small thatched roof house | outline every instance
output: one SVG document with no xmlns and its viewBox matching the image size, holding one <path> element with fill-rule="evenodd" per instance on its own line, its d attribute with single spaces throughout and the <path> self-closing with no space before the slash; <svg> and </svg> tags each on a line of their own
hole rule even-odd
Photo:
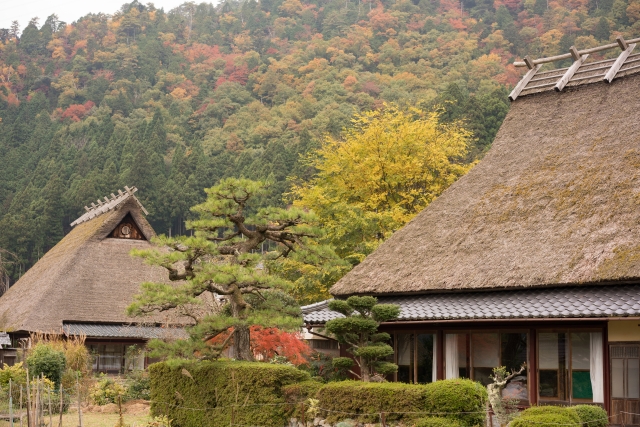
<svg viewBox="0 0 640 427">
<path fill-rule="evenodd" d="M 134 194 L 136 188 L 125 190 L 92 204 L 85 214 L 72 223 L 73 230 L 48 252 L 0 298 L 0 323 L 3 329 L 10 332 L 15 340 L 34 332 L 86 335 L 88 345 L 101 356 L 96 359 L 96 370 L 119 371 L 123 366 L 126 347 L 135 344 L 141 345 L 151 338 L 184 334 L 181 330 L 165 327 L 177 319 L 158 317 L 145 320 L 145 325 L 135 324 L 141 320 L 128 317 L 125 312 L 134 295 L 140 292 L 140 283 L 147 281 L 163 282 L 167 276 L 163 268 L 146 265 L 141 258 L 131 257 L 130 250 L 150 247 L 149 239 L 156 234 L 143 215 L 147 213 Z"/>
<path fill-rule="evenodd" d="M 523 404 L 570 404 L 590 402 L 604 405 L 614 416 L 611 423 L 640 424 L 640 415 L 618 415 L 624 412 L 640 413 L 640 263 L 640 54 L 632 43 L 620 39 L 617 44 L 556 57 L 525 61 L 529 71 L 511 95 L 512 106 L 489 152 L 480 163 L 330 289 L 338 299 L 357 294 L 378 295 L 379 301 L 400 304 L 401 318 L 382 327 L 393 335 L 399 369 L 396 381 L 428 382 L 441 378 L 467 377 L 486 383 L 493 367 L 504 365 L 515 369 L 525 361 L 529 369 L 507 387 L 506 395 L 520 399 Z M 336 316 L 323 302 L 302 308 L 308 327 L 317 326 Z M 589 53 L 621 47 L 619 58 L 590 62 Z M 574 57 L 571 67 L 539 72 L 543 63 Z"/>
</svg>

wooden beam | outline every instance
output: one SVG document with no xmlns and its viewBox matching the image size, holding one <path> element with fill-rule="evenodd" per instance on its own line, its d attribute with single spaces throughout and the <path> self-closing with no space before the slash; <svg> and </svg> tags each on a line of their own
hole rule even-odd
<svg viewBox="0 0 640 427">
<path fill-rule="evenodd" d="M 525 56 L 524 58 L 524 62 L 529 69 L 533 69 L 535 66 L 532 59 L 529 56 Z"/>
<path fill-rule="evenodd" d="M 574 61 L 578 61 L 581 57 L 581 56 L 575 46 L 571 46 L 570 48 L 570 52 L 572 57 Z"/>
<path fill-rule="evenodd" d="M 577 51 L 579 55 L 589 54 L 598 52 L 614 48 L 619 48 L 620 46 L 618 42 L 609 44 L 592 48 Z M 566 54 L 558 55 L 550 57 L 542 58 L 534 60 L 533 63 L 535 65 L 558 61 L 560 60 L 572 58 L 571 52 Z M 515 62 L 512 64 L 516 67 L 524 67 L 528 65 L 523 61 L 521 62 Z M 636 43 L 640 42 L 640 38 L 637 38 L 624 42 L 628 44 Z"/>
<path fill-rule="evenodd" d="M 625 41 L 624 37 L 620 35 L 616 39 L 616 41 L 621 50 L 625 50 L 629 47 L 627 42 Z"/>
<path fill-rule="evenodd" d="M 555 91 L 559 92 L 563 90 L 575 73 L 585 61 L 589 57 L 588 53 L 587 55 L 583 55 L 579 57 L 558 81 L 554 87 Z M 577 51 L 572 45 L 572 49 L 577 53 Z"/>
<path fill-rule="evenodd" d="M 624 64 L 625 61 L 633 50 L 636 45 L 635 43 L 629 45 L 618 57 L 617 59 L 609 70 L 605 75 L 603 80 L 610 84 L 614 80 L 616 75 L 620 69 Z"/>
<path fill-rule="evenodd" d="M 541 68 L 541 65 L 536 65 L 532 70 L 531 68 L 520 81 L 510 94 L 509 97 L 510 101 L 515 101 L 522 91 L 533 77 L 537 71 Z"/>
</svg>

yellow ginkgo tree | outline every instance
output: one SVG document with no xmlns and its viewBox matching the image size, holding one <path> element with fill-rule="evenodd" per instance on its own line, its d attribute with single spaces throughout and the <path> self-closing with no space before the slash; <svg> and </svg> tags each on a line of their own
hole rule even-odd
<svg viewBox="0 0 640 427">
<path fill-rule="evenodd" d="M 425 111 L 415 108 L 404 110 L 394 105 L 385 105 L 385 109 L 360 113 L 355 116 L 352 127 L 344 130 L 340 138 L 327 137 L 323 144 L 309 159 L 310 166 L 315 167 L 316 175 L 308 181 L 295 183 L 292 194 L 296 206 L 311 209 L 318 215 L 339 255 L 354 264 L 358 263 L 396 230 L 403 226 L 455 181 L 469 170 L 473 164 L 465 163 L 464 158 L 473 135 L 460 123 L 442 123 L 439 111 Z"/>
</svg>

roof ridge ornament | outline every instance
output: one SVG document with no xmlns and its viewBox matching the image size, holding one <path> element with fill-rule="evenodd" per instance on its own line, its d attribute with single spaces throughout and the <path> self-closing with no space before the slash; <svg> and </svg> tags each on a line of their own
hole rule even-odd
<svg viewBox="0 0 640 427">
<path fill-rule="evenodd" d="M 526 67 L 530 70 L 523 77 L 510 94 L 509 99 L 513 102 L 524 91 L 538 90 L 536 92 L 549 89 L 553 87 L 555 91 L 560 92 L 570 83 L 601 78 L 608 83 L 612 82 L 627 60 L 638 42 L 640 42 L 640 37 L 626 41 L 623 36 L 618 36 L 615 43 L 582 50 L 578 50 L 575 46 L 571 46 L 569 53 L 543 58 L 533 59 L 529 56 L 525 56 L 522 62 L 513 62 L 514 67 Z M 595 68 L 590 66 L 605 62 L 610 64 L 613 59 L 584 64 L 590 54 L 616 48 L 620 48 L 622 52 L 612 65 L 599 66 Z M 540 77 L 533 78 L 543 64 L 559 61 L 573 58 L 573 64 L 569 67 L 540 73 Z M 623 72 L 640 69 L 640 65 L 624 68 Z M 593 72 L 609 68 L 605 74 L 591 75 Z M 588 75 L 573 79 L 575 74 L 586 74 Z M 528 86 L 531 81 L 537 82 L 534 86 Z M 629 63 L 640 60 L 634 57 Z M 553 72 L 565 71 L 562 75 Z M 586 69 L 578 71 L 584 65 Z M 556 81 L 548 81 L 556 78 L 560 78 Z"/>
<path fill-rule="evenodd" d="M 148 212 L 134 194 L 138 191 L 136 186 L 131 187 L 125 186 L 123 191 L 120 189 L 117 190 L 117 195 L 110 193 L 111 199 L 107 196 L 103 197 L 104 202 L 100 199 L 97 199 L 97 206 L 95 202 L 91 202 L 90 206 L 84 206 L 85 213 L 70 224 L 74 226 L 92 219 L 102 214 L 110 211 L 114 209 L 130 197 L 132 197 L 146 216 Z"/>
</svg>

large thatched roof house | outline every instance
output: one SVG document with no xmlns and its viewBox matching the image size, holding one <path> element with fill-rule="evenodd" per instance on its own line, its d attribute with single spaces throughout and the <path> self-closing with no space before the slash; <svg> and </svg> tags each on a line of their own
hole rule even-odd
<svg viewBox="0 0 640 427">
<path fill-rule="evenodd" d="M 504 365 L 514 369 L 527 362 L 527 371 L 508 385 L 506 395 L 519 398 L 523 405 L 552 403 L 571 404 L 591 402 L 601 404 L 614 416 L 611 423 L 640 424 L 640 413 L 640 134 L 640 53 L 633 43 L 619 39 L 617 44 L 551 58 L 524 61 L 530 69 L 511 95 L 512 106 L 489 152 L 479 164 L 330 289 L 337 299 L 353 295 L 377 295 L 380 302 L 400 304 L 401 318 L 382 327 L 393 335 L 398 370 L 396 381 L 427 383 L 442 378 L 468 377 L 486 383 L 493 367 Z M 336 316 L 325 302 L 303 307 L 306 325 L 313 328 Z M 574 57 L 570 67 L 540 72 L 543 63 Z M 591 61 L 590 52 L 618 49 L 617 59 Z"/>
<path fill-rule="evenodd" d="M 101 371 L 120 371 L 125 365 L 142 364 L 144 360 L 124 361 L 127 346 L 142 345 L 150 338 L 184 335 L 181 330 L 167 327 L 175 319 L 160 317 L 145 320 L 145 324 L 140 324 L 140 319 L 129 318 L 124 311 L 140 290 L 140 283 L 147 281 L 166 281 L 165 269 L 146 265 L 142 259 L 130 256 L 131 249 L 150 247 L 149 239 L 156 234 L 144 216 L 146 211 L 134 194 L 136 188 L 126 188 L 85 208 L 87 212 L 72 223 L 73 229 L 16 282 L 0 299 L 0 327 L 11 334 L 15 345 L 31 333 L 37 332 L 87 336 L 86 344 L 98 355 L 94 368 Z"/>
</svg>

